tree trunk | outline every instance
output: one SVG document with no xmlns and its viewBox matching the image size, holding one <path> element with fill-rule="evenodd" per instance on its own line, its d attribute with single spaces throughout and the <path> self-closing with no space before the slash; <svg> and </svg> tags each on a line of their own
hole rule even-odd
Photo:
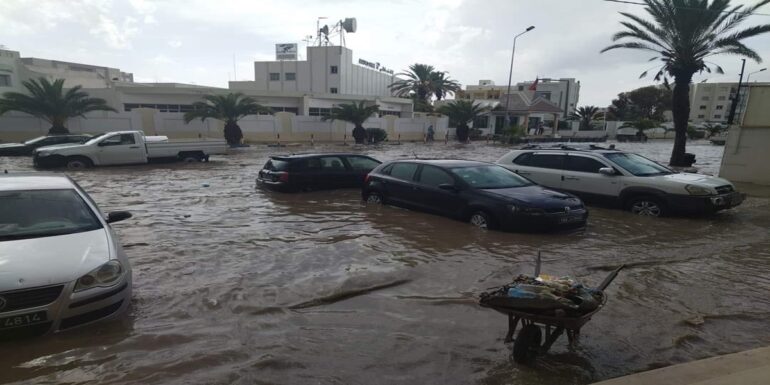
<svg viewBox="0 0 770 385">
<path fill-rule="evenodd" d="M 55 124 L 49 129 L 48 134 L 51 135 L 65 135 L 70 133 L 68 129 L 64 126 L 60 124 Z"/>
<path fill-rule="evenodd" d="M 361 144 L 365 143 L 367 134 L 365 129 L 360 125 L 356 125 L 353 130 L 352 135 L 354 139 L 356 144 Z"/>
<path fill-rule="evenodd" d="M 68 129 L 64 125 L 65 119 L 58 117 L 53 117 L 51 120 L 52 126 L 49 130 L 48 135 L 64 135 L 70 133 Z"/>
<path fill-rule="evenodd" d="M 685 158 L 687 135 L 687 130 L 690 111 L 689 89 L 693 73 L 681 73 L 675 75 L 675 84 L 672 96 L 672 109 L 675 131 L 675 137 L 674 144 L 670 160 L 670 165 L 681 167 L 690 166 Z"/>
<path fill-rule="evenodd" d="M 224 135 L 225 139 L 230 146 L 233 147 L 240 145 L 243 137 L 242 131 L 235 121 L 229 121 L 225 124 L 224 131 Z"/>
<path fill-rule="evenodd" d="M 464 143 L 468 141 L 469 131 L 468 125 L 462 124 L 456 128 L 456 136 L 458 141 L 462 143 Z"/>
</svg>

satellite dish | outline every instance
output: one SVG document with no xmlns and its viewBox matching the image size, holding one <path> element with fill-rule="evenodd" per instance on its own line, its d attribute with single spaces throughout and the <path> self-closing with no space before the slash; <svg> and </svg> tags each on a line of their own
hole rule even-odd
<svg viewBox="0 0 770 385">
<path fill-rule="evenodd" d="M 357 29 L 357 22 L 356 18 L 347 18 L 342 21 L 341 25 L 343 29 L 347 32 L 351 33 L 355 33 Z"/>
<path fill-rule="evenodd" d="M 329 33 L 329 28 L 327 24 L 320 29 L 320 32 L 326 35 L 330 34 Z"/>
</svg>

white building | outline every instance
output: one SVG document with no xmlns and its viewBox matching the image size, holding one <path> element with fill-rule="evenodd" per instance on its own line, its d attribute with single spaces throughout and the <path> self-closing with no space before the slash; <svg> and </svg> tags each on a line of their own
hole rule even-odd
<svg viewBox="0 0 770 385">
<path fill-rule="evenodd" d="M 690 90 L 690 115 L 689 120 L 693 123 L 697 124 L 709 122 L 726 124 L 728 119 L 733 98 L 738 88 L 738 83 L 700 83 L 691 85 Z M 747 97 L 747 85 L 743 84 L 741 88 L 741 99 L 736 109 L 735 122 L 740 118 L 745 109 Z M 760 83 L 752 82 L 751 86 L 766 85 L 770 83 Z"/>
<path fill-rule="evenodd" d="M 580 87 L 580 82 L 573 78 L 564 78 L 560 79 L 539 79 L 535 90 L 531 90 L 534 81 L 511 84 L 510 92 L 522 92 L 530 100 L 535 100 L 541 98 L 550 101 L 559 107 L 562 111 L 562 116 L 565 117 L 574 112 L 579 99 Z M 480 80 L 477 85 L 467 85 L 464 90 L 457 93 L 456 98 L 461 99 L 502 99 L 508 90 L 507 85 L 495 85 L 493 81 L 489 80 Z"/>
<path fill-rule="evenodd" d="M 770 186 L 770 127 L 770 84 L 757 84 L 751 83 L 746 92 L 746 111 L 739 123 L 730 127 L 720 169 L 719 175 L 732 181 L 749 183 Z"/>
<path fill-rule="evenodd" d="M 392 96 L 388 86 L 397 80 L 392 71 L 375 63 L 359 60 L 360 65 L 353 62 L 353 51 L 343 46 L 314 46 L 307 48 L 307 60 L 300 61 L 288 60 L 262 61 L 254 63 L 254 80 L 249 88 L 256 91 L 289 92 L 296 92 L 322 94 L 336 94 L 370 96 Z"/>
<path fill-rule="evenodd" d="M 362 65 L 352 63 L 352 50 L 337 46 L 308 47 L 308 61 L 255 62 L 255 81 L 231 81 L 228 88 L 210 87 L 176 83 L 133 83 L 133 75 L 114 68 L 33 58 L 21 58 L 17 51 L 0 50 L 0 94 L 9 91 L 27 92 L 21 81 L 43 77 L 52 79 L 65 78 L 65 87 L 80 85 L 92 96 L 102 98 L 120 113 L 92 113 L 87 120 L 73 119 L 72 125 L 83 131 L 94 132 L 115 129 L 144 129 L 149 132 L 169 132 L 184 135 L 201 135 L 206 133 L 195 124 L 185 125 L 180 115 L 192 109 L 192 104 L 206 94 L 217 93 L 241 92 L 277 113 L 281 112 L 308 119 L 281 118 L 273 123 L 268 116 L 254 120 L 254 131 L 243 130 L 248 140 L 263 140 L 283 132 L 283 137 L 304 140 L 310 137 L 315 126 L 324 131 L 314 137 L 336 140 L 344 137 L 343 125 L 333 129 L 325 129 L 332 123 L 321 123 L 321 117 L 329 115 L 333 107 L 340 104 L 363 101 L 369 105 L 378 104 L 381 110 L 378 119 L 389 118 L 366 126 L 387 128 L 391 130 L 394 139 L 403 134 L 405 140 L 421 139 L 425 129 L 432 124 L 438 132 L 441 125 L 435 118 L 414 119 L 412 99 L 392 97 L 388 87 L 394 80 L 392 72 L 374 63 L 361 60 Z M 45 131 L 45 124 L 39 119 L 19 113 L 10 113 L 0 117 L 0 140 L 24 138 L 28 128 L 37 134 Z"/>
</svg>

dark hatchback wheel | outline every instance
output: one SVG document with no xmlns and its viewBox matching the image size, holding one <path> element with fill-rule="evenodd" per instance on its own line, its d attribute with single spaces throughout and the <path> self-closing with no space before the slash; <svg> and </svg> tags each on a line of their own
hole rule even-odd
<svg viewBox="0 0 770 385">
<path fill-rule="evenodd" d="M 370 192 L 366 197 L 365 202 L 368 204 L 377 204 L 381 205 L 384 204 L 384 199 L 380 193 L 376 192 Z"/>
<path fill-rule="evenodd" d="M 469 219 L 469 223 L 474 226 L 478 228 L 485 229 L 489 229 L 491 230 L 496 228 L 496 224 L 493 218 L 487 213 L 483 211 L 475 211 L 470 215 Z"/>
</svg>

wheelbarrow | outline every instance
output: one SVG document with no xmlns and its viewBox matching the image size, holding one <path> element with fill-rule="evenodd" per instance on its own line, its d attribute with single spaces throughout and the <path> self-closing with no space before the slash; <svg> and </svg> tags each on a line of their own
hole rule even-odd
<svg viewBox="0 0 770 385">
<path fill-rule="evenodd" d="M 581 329 L 592 317 L 596 313 L 603 308 L 607 300 L 607 296 L 604 290 L 610 285 L 624 265 L 621 265 L 607 276 L 603 282 L 593 290 L 600 297 L 597 307 L 591 311 L 584 314 L 576 314 L 558 310 L 548 313 L 497 305 L 491 305 L 484 299 L 489 297 L 489 292 L 482 294 L 480 301 L 481 306 L 490 308 L 508 316 L 508 329 L 504 342 L 508 343 L 513 342 L 512 353 L 514 360 L 518 363 L 531 363 L 538 354 L 545 354 L 559 337 L 566 333 L 569 345 L 573 345 L 577 340 Z M 538 277 L 540 273 L 541 258 L 539 252 L 538 254 L 534 277 Z M 514 341 L 513 337 L 519 324 L 522 326 Z M 544 342 L 541 327 L 545 330 L 545 338 Z M 510 285 L 506 285 L 501 288 L 506 288 Z"/>
</svg>

